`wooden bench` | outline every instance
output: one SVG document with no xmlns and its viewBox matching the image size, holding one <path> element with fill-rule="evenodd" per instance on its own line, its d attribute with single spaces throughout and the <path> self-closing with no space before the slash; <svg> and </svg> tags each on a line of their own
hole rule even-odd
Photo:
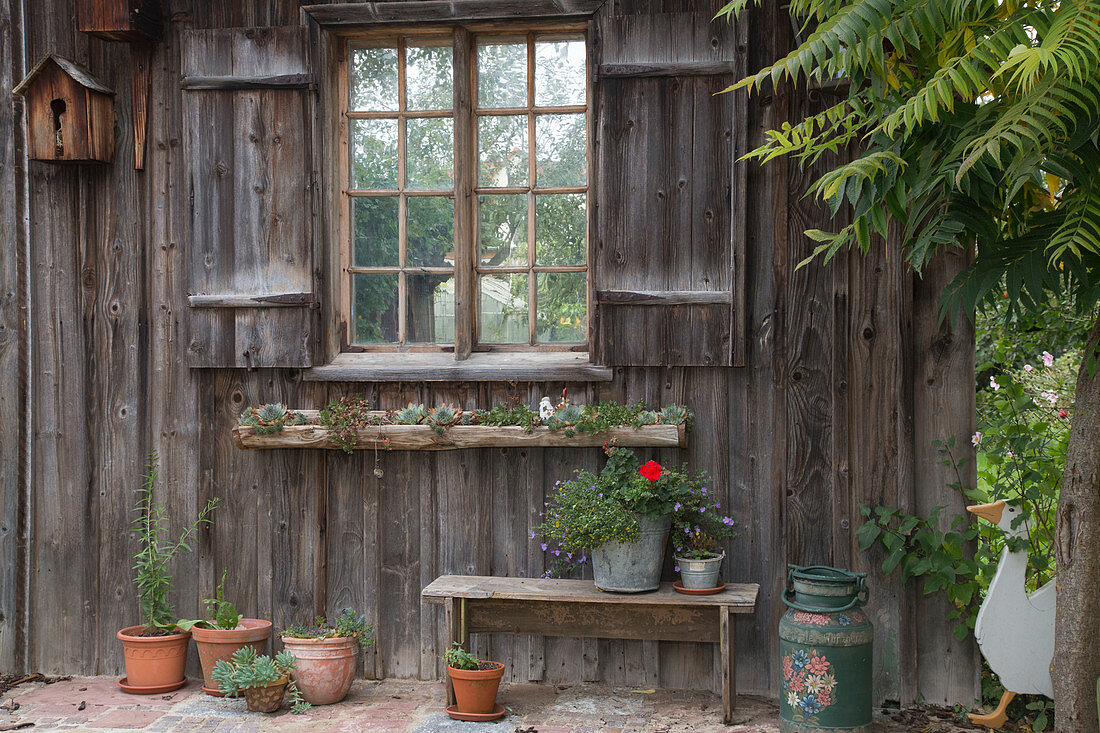
<svg viewBox="0 0 1100 733">
<path fill-rule="evenodd" d="M 730 614 L 754 612 L 759 589 L 758 584 L 728 584 L 722 593 L 706 596 L 691 596 L 674 592 L 671 583 L 662 583 L 658 591 L 640 594 L 618 594 L 601 592 L 588 580 L 563 580 L 476 576 L 443 575 L 423 589 L 422 602 L 444 605 L 448 649 L 456 640 L 467 650 L 471 633 L 494 633 L 573 637 L 710 642 L 720 643 L 722 677 L 723 719 L 726 724 L 731 724 L 736 694 L 734 655 L 734 626 Z M 449 677 L 445 675 L 449 705 L 455 703 Z"/>
</svg>

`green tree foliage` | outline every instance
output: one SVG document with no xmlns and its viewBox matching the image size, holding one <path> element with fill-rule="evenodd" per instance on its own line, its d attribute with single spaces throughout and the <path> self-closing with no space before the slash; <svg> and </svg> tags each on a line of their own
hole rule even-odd
<svg viewBox="0 0 1100 733">
<path fill-rule="evenodd" d="M 944 307 L 959 304 L 967 310 L 1007 294 L 1012 309 L 1041 310 L 1048 292 L 1074 292 L 1076 307 L 1084 313 L 1096 302 L 1100 253 L 1100 151 L 1097 146 L 1100 100 L 1100 4 L 1095 0 L 1051 2 L 1047 0 L 856 0 L 793 0 L 790 13 L 803 21 L 807 39 L 784 58 L 733 86 L 755 91 L 768 82 L 848 80 L 845 98 L 819 114 L 769 132 L 767 142 L 749 155 L 762 161 L 789 154 L 805 164 L 854 143 L 862 152 L 852 161 L 839 164 L 815 181 L 811 190 L 835 211 L 846 204 L 852 207 L 851 223 L 835 232 L 809 231 L 826 260 L 848 245 L 868 251 L 875 235 L 885 236 L 891 217 L 903 225 L 905 254 L 918 271 L 941 247 L 977 248 L 973 264 L 953 283 Z M 734 17 L 754 0 L 733 0 L 719 14 Z"/>
</svg>

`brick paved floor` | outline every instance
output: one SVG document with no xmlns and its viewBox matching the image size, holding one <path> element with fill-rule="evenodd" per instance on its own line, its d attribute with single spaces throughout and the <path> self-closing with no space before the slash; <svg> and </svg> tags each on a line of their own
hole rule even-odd
<svg viewBox="0 0 1100 733">
<path fill-rule="evenodd" d="M 156 696 L 133 696 L 122 693 L 111 677 L 77 678 L 48 685 L 38 683 L 17 687 L 3 696 L 3 708 L 18 706 L 14 711 L 0 708 L 0 728 L 17 723 L 35 723 L 27 731 L 67 731 L 144 730 L 152 732 L 237 733 L 266 730 L 295 731 L 362 731 L 390 733 L 601 733 L 657 733 L 733 731 L 772 733 L 778 732 L 775 703 L 764 697 L 740 696 L 737 726 L 722 726 L 719 697 L 711 693 L 662 690 L 651 691 L 586 684 L 567 688 L 537 685 L 503 685 L 498 700 L 510 713 L 498 723 L 459 723 L 444 715 L 442 684 L 402 680 L 357 681 L 345 702 L 316 708 L 304 715 L 294 716 L 285 709 L 274 715 L 248 714 L 243 700 L 219 699 L 203 694 L 194 680 L 177 692 Z"/>
<path fill-rule="evenodd" d="M 7 692 L 0 703 L 0 731 L 11 730 L 23 723 L 29 733 L 58 730 L 71 731 L 140 730 L 160 733 L 184 731 L 192 733 L 249 733 L 253 731 L 407 733 L 757 733 L 779 733 L 776 701 L 755 695 L 739 695 L 734 726 L 722 725 L 719 696 L 708 692 L 620 688 L 589 684 L 568 687 L 528 684 L 503 685 L 497 700 L 507 708 L 508 716 L 495 723 L 466 723 L 453 721 L 443 713 L 442 684 L 404 680 L 357 681 L 345 702 L 314 708 L 304 715 L 291 715 L 286 709 L 271 715 L 247 713 L 243 700 L 213 698 L 202 693 L 197 679 L 175 693 L 156 696 L 133 696 L 121 692 L 113 678 L 91 676 L 48 684 L 28 683 Z M 975 730 L 964 723 L 960 729 L 950 710 L 930 717 L 923 711 L 884 714 L 876 712 L 875 731 L 893 733 L 911 730 L 941 733 Z"/>
</svg>

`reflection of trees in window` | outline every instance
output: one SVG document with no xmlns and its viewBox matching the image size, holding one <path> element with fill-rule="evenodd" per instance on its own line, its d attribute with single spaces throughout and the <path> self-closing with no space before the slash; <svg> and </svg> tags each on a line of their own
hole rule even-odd
<svg viewBox="0 0 1100 733">
<path fill-rule="evenodd" d="M 586 125 L 585 46 L 583 40 L 536 36 L 514 38 L 484 38 L 476 45 L 478 162 L 474 242 L 455 230 L 454 82 L 452 41 L 407 39 L 350 50 L 349 59 L 350 237 L 348 268 L 353 344 L 448 343 L 455 339 L 454 267 L 477 267 L 480 343 L 584 342 L 587 329 L 586 238 Z M 456 256 L 457 247 L 478 247 L 478 256 Z"/>
<path fill-rule="evenodd" d="M 586 337 L 587 315 L 586 246 L 587 137 L 585 70 L 585 44 L 582 40 L 532 35 L 512 38 L 482 38 L 477 46 L 479 187 L 478 191 L 480 319 L 480 343 L 584 342 Z M 511 294 L 492 311 L 487 306 L 502 286 Z"/>
<path fill-rule="evenodd" d="M 449 40 L 442 45 L 437 42 L 395 42 L 386 47 L 357 48 L 351 52 L 349 102 L 351 157 L 351 218 L 352 222 L 351 283 L 354 316 L 352 340 L 356 343 L 445 343 L 454 340 L 454 307 L 436 308 L 441 299 L 453 300 L 454 204 L 453 50 Z"/>
</svg>

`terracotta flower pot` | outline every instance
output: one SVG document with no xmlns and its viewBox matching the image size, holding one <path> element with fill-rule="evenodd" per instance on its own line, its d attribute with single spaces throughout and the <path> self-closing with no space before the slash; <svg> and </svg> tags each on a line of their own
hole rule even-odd
<svg viewBox="0 0 1100 733">
<path fill-rule="evenodd" d="M 484 714 L 493 713 L 497 693 L 504 670 L 503 664 L 492 662 L 482 662 L 482 663 L 495 665 L 493 669 L 463 670 L 448 666 L 448 672 L 454 689 L 457 709 L 461 713 Z"/>
<path fill-rule="evenodd" d="M 338 702 L 346 696 L 355 676 L 360 643 L 353 637 L 318 639 L 291 638 L 283 636 L 282 640 L 287 650 L 294 656 L 296 661 L 291 676 L 305 700 L 313 705 L 323 705 Z"/>
<path fill-rule="evenodd" d="M 240 691 L 246 702 L 247 709 L 252 712 L 271 713 L 277 711 L 281 706 L 289 680 L 288 676 L 285 675 L 279 679 L 263 687 L 248 688 Z"/>
<path fill-rule="evenodd" d="M 178 632 L 161 636 L 140 636 L 143 626 L 139 625 L 125 628 L 117 632 L 117 638 L 121 641 L 123 646 L 127 686 L 131 688 L 149 688 L 153 690 L 181 682 L 185 679 L 185 667 L 188 644 L 191 637 L 190 632 Z"/>
<path fill-rule="evenodd" d="M 223 696 L 212 676 L 214 666 L 218 660 L 228 660 L 231 655 L 242 647 L 250 646 L 259 654 L 265 654 L 267 641 L 272 631 L 271 621 L 256 619 L 241 619 L 238 628 L 233 630 L 205 629 L 198 626 L 193 627 L 191 633 L 196 643 L 204 678 L 204 690 L 208 695 Z"/>
</svg>

